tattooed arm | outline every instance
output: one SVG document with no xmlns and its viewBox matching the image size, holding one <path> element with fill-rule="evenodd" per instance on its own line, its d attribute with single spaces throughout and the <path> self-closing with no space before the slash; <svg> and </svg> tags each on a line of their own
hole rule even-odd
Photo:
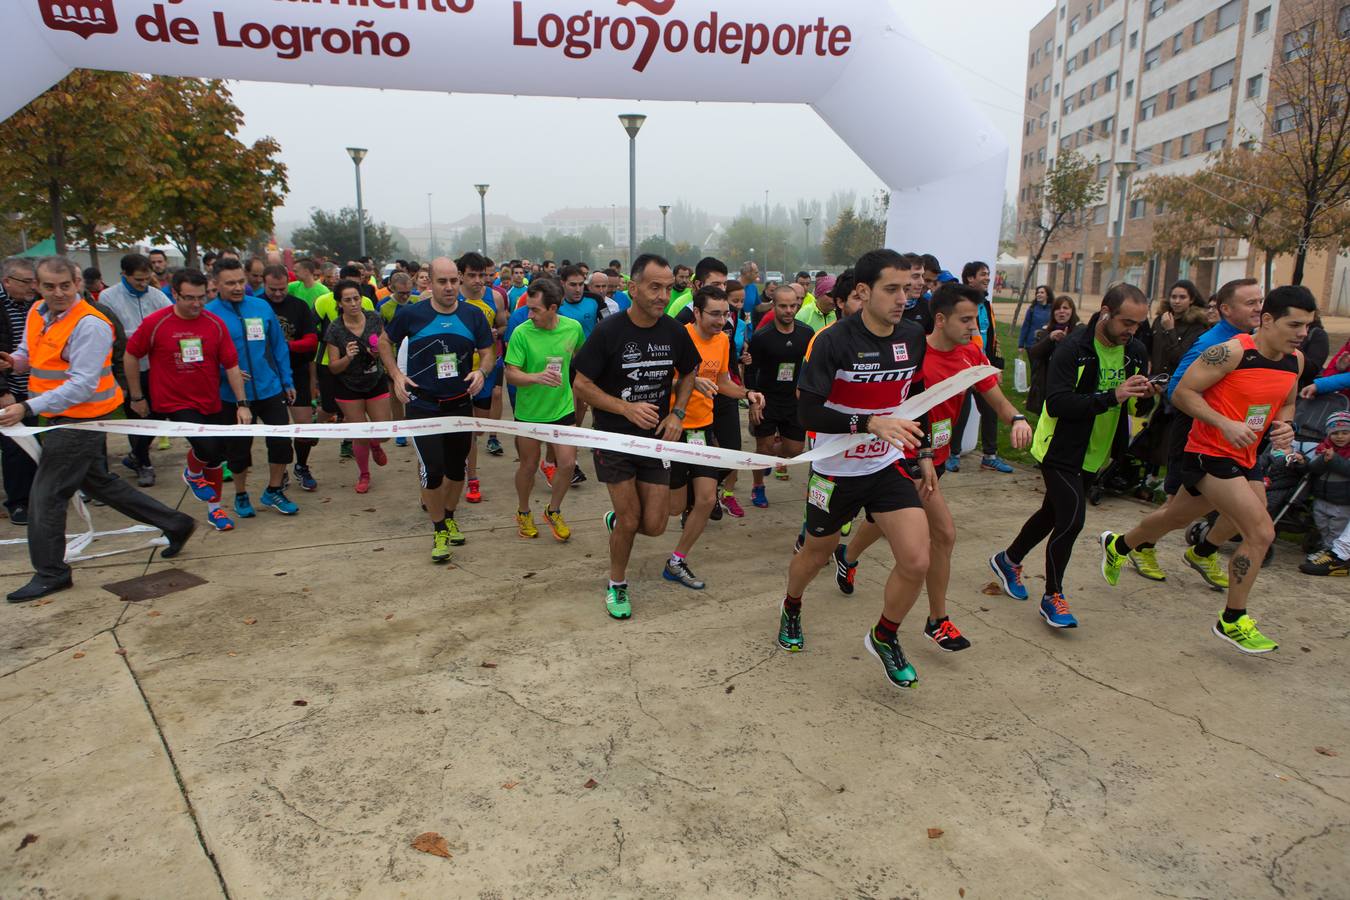
<svg viewBox="0 0 1350 900">
<path fill-rule="evenodd" d="M 1218 429 L 1235 448 L 1243 448 L 1257 442 L 1257 435 L 1244 423 L 1225 418 L 1208 405 L 1203 396 L 1204 392 L 1235 370 L 1242 358 L 1243 348 L 1239 341 L 1236 339 L 1208 348 L 1193 365 L 1188 368 L 1173 394 L 1172 401 L 1177 408 L 1197 421 L 1202 421 Z"/>
</svg>

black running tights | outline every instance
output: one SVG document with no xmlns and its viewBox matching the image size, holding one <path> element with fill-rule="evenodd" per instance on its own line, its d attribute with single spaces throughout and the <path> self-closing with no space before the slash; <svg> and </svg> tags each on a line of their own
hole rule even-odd
<svg viewBox="0 0 1350 900">
<path fill-rule="evenodd" d="M 1042 465 L 1042 473 L 1046 488 L 1042 507 L 1027 520 L 1019 534 L 1007 550 L 1008 559 L 1019 566 L 1026 557 L 1042 540 L 1046 540 L 1046 594 L 1063 593 L 1063 579 L 1069 563 L 1074 543 L 1081 532 L 1085 522 L 1087 490 L 1095 477 L 1082 471 L 1073 471 Z"/>
</svg>

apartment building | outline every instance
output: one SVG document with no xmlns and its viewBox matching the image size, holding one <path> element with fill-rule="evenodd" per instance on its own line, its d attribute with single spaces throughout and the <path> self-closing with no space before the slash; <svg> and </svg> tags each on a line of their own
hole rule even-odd
<svg viewBox="0 0 1350 900">
<path fill-rule="evenodd" d="M 1161 211 L 1129 194 L 1138 177 L 1159 173 L 1185 174 L 1204 167 L 1208 152 L 1261 140 L 1266 126 L 1270 65 L 1275 53 L 1297 52 L 1304 23 L 1292 21 L 1293 13 L 1282 16 L 1281 0 L 1062 0 L 1029 32 L 1026 98 L 1018 199 L 1019 223 L 1039 202 L 1040 184 L 1057 153 L 1074 150 L 1096 163 L 1104 199 L 1088 213 L 1086 227 L 1051 243 L 1034 278 L 1060 292 L 1100 294 L 1111 276 L 1116 227 L 1122 216 L 1120 278 L 1159 298 L 1176 278 L 1190 278 L 1204 291 L 1233 278 L 1257 274 L 1263 261 L 1240 240 L 1221 239 L 1192 258 L 1155 253 L 1151 247 L 1153 223 Z M 1350 277 L 1344 254 L 1322 254 L 1309 259 L 1304 281 L 1329 308 L 1336 308 L 1336 281 Z M 1285 260 L 1275 271 L 1287 275 L 1293 265 Z M 1350 286 L 1341 289 L 1350 305 Z M 1350 21 L 1349 3 L 1341 16 Z"/>
</svg>

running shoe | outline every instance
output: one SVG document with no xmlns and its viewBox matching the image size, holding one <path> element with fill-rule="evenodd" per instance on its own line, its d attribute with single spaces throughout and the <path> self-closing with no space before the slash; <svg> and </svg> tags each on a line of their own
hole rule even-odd
<svg viewBox="0 0 1350 900">
<path fill-rule="evenodd" d="M 905 656 L 897 637 L 884 642 L 876 634 L 875 629 L 871 629 L 864 637 L 864 646 L 868 653 L 879 661 L 883 667 L 887 681 L 894 686 L 906 688 L 914 687 L 918 680 L 916 672 Z"/>
<path fill-rule="evenodd" d="M 616 518 L 616 514 L 613 510 L 605 512 L 603 519 L 606 528 L 609 533 L 613 532 L 615 528 Z"/>
<path fill-rule="evenodd" d="M 247 493 L 236 493 L 234 500 L 234 509 L 237 517 L 242 518 L 252 518 L 256 516 L 256 512 Z"/>
<path fill-rule="evenodd" d="M 141 466 L 137 473 L 137 486 L 144 488 L 153 487 L 156 482 L 156 475 L 153 465 Z"/>
<path fill-rule="evenodd" d="M 307 465 L 296 464 L 294 467 L 294 472 L 301 489 L 307 492 L 313 492 L 317 490 L 318 485 L 310 469 Z"/>
<path fill-rule="evenodd" d="M 1326 577 L 1345 577 L 1350 576 L 1350 560 L 1344 559 L 1330 552 L 1325 552 L 1314 559 L 1302 563 L 1299 568 L 1301 572 L 1308 575 Z"/>
<path fill-rule="evenodd" d="M 157 449 L 160 451 L 167 451 L 171 449 L 171 439 L 167 436 L 162 436 L 158 438 L 157 445 Z"/>
<path fill-rule="evenodd" d="M 952 623 L 947 616 L 937 622 L 926 621 L 924 635 L 937 644 L 939 648 L 946 652 L 958 652 L 971 647 L 970 641 L 964 637 L 957 627 Z"/>
<path fill-rule="evenodd" d="M 559 542 L 567 542 L 571 536 L 570 528 L 566 523 L 560 511 L 556 511 L 546 508 L 544 515 L 546 521 L 555 538 Z"/>
<path fill-rule="evenodd" d="M 402 448 L 408 446 L 408 439 L 405 437 L 397 437 L 395 440 L 395 446 Z"/>
<path fill-rule="evenodd" d="M 836 562 L 836 583 L 843 594 L 851 596 L 854 592 L 854 584 L 858 563 L 848 564 L 846 559 L 847 545 L 840 544 L 835 549 L 833 555 Z"/>
<path fill-rule="evenodd" d="M 371 476 L 367 473 L 360 473 L 355 485 L 355 492 L 359 494 L 365 494 L 369 492 L 371 483 Z"/>
<path fill-rule="evenodd" d="M 628 586 L 624 585 L 612 586 L 607 589 L 606 602 L 607 611 L 611 618 L 622 620 L 631 618 L 632 612 Z"/>
<path fill-rule="evenodd" d="M 557 466 L 543 461 L 540 466 L 541 473 L 544 475 L 547 485 L 551 488 L 556 472 Z"/>
<path fill-rule="evenodd" d="M 1024 601 L 1029 600 L 1029 595 L 1024 585 L 1023 578 L 1023 566 L 1012 564 L 1008 559 L 1005 552 L 1001 551 L 990 558 L 989 563 L 1006 595 L 1015 600 Z"/>
<path fill-rule="evenodd" d="M 715 499 L 714 505 L 709 514 L 709 521 L 720 521 L 723 517 L 723 508 L 720 502 Z"/>
<path fill-rule="evenodd" d="M 1166 574 L 1161 568 L 1157 558 L 1156 548 L 1151 547 L 1132 551 L 1129 555 L 1130 563 L 1141 576 L 1151 581 L 1162 582 L 1166 581 Z"/>
<path fill-rule="evenodd" d="M 1049 626 L 1060 629 L 1073 628 L 1079 627 L 1076 618 L 1071 614 L 1066 600 L 1062 594 L 1045 594 L 1039 605 L 1039 611 Z"/>
<path fill-rule="evenodd" d="M 665 580 L 679 583 L 693 590 L 701 590 L 705 589 L 705 583 L 697 578 L 684 560 L 677 560 L 673 558 L 667 561 L 663 574 Z"/>
<path fill-rule="evenodd" d="M 757 485 L 752 488 L 752 505 L 757 508 L 764 509 L 769 508 L 769 503 L 767 499 L 765 485 Z"/>
<path fill-rule="evenodd" d="M 468 479 L 465 497 L 467 502 L 475 504 L 482 502 L 483 498 L 481 490 L 480 480 L 476 478 Z"/>
<path fill-rule="evenodd" d="M 182 473 L 182 479 L 197 500 L 204 502 L 214 502 L 218 499 L 215 487 L 201 474 L 191 475 L 185 467 Z"/>
<path fill-rule="evenodd" d="M 722 494 L 721 503 L 727 513 L 734 518 L 743 518 L 745 515 L 745 511 L 740 505 L 733 492 L 724 490 Z"/>
<path fill-rule="evenodd" d="M 578 464 L 574 469 L 570 484 L 576 486 L 585 483 L 588 479 L 584 472 L 582 470 Z"/>
<path fill-rule="evenodd" d="M 787 652 L 801 652 L 804 648 L 804 639 L 801 621 L 801 612 L 800 608 L 795 612 L 788 612 L 784 601 L 780 606 L 780 628 L 777 639 L 778 647 Z"/>
<path fill-rule="evenodd" d="M 388 465 L 388 456 L 381 443 L 372 442 L 370 446 L 370 452 L 371 458 L 377 465 L 382 467 Z"/>
<path fill-rule="evenodd" d="M 450 535 L 448 531 L 444 530 L 438 530 L 434 532 L 433 547 L 431 555 L 433 563 L 440 564 L 448 563 L 451 559 L 450 542 Z"/>
<path fill-rule="evenodd" d="M 997 455 L 983 457 L 981 461 L 981 470 L 988 471 L 994 471 L 1003 474 L 1010 474 L 1014 472 L 1014 468 Z"/>
<path fill-rule="evenodd" d="M 790 474 L 786 465 L 779 464 L 774 467 L 774 475 L 777 480 L 786 481 L 790 479 Z"/>
<path fill-rule="evenodd" d="M 235 526 L 234 522 L 229 517 L 221 507 L 208 511 L 207 518 L 210 525 L 217 531 L 226 531 L 233 530 Z"/>
<path fill-rule="evenodd" d="M 945 468 L 948 473 L 958 473 L 960 470 L 960 461 L 958 457 L 954 455 L 948 457 L 945 463 Z"/>
<path fill-rule="evenodd" d="M 489 454 L 495 456 L 502 456 L 504 451 L 502 445 L 496 435 L 490 435 L 486 442 L 486 449 Z"/>
<path fill-rule="evenodd" d="M 1221 617 L 1211 629 L 1215 635 L 1225 640 L 1244 653 L 1253 654 L 1267 653 L 1279 648 L 1278 644 L 1265 636 L 1257 629 L 1255 620 L 1243 613 L 1235 623 L 1225 623 Z"/>
<path fill-rule="evenodd" d="M 1189 547 L 1182 558 L 1192 568 L 1199 573 L 1204 580 L 1213 590 L 1222 592 L 1227 590 L 1229 585 L 1228 577 L 1218 553 L 1207 556 L 1199 556 L 1195 551 L 1194 547 Z"/>
<path fill-rule="evenodd" d="M 260 496 L 260 504 L 272 508 L 283 515 L 292 516 L 297 514 L 299 510 L 298 505 L 288 499 L 285 494 L 283 489 L 274 489 L 270 487 Z"/>
<path fill-rule="evenodd" d="M 523 538 L 534 539 L 539 536 L 539 532 L 533 520 L 531 513 L 516 513 L 516 521 L 519 535 Z"/>
<path fill-rule="evenodd" d="M 140 465 L 132 455 L 128 454 L 121 459 L 121 465 L 126 468 L 135 473 L 139 473 Z"/>
<path fill-rule="evenodd" d="M 1115 548 L 1116 535 L 1109 531 L 1100 534 L 1099 543 L 1103 551 L 1103 556 L 1101 570 L 1104 578 L 1109 585 L 1114 586 L 1118 585 L 1122 567 L 1127 560 L 1127 556 L 1117 552 Z"/>
<path fill-rule="evenodd" d="M 340 445 L 340 459 L 349 459 L 353 458 L 352 444 L 352 440 L 343 440 Z"/>
<path fill-rule="evenodd" d="M 448 518 L 446 522 L 446 531 L 449 536 L 450 543 L 455 546 L 463 546 L 466 542 L 466 538 L 463 534 L 454 518 Z"/>
</svg>

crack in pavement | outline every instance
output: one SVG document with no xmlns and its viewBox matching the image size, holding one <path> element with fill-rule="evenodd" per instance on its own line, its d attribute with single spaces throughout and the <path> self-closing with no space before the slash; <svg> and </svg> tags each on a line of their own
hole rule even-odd
<svg viewBox="0 0 1350 900">
<path fill-rule="evenodd" d="M 1147 697 L 1136 694 L 1094 677 L 1058 657 L 1055 653 L 1034 641 L 1013 632 L 976 614 L 972 614 L 978 621 L 1038 650 L 1052 661 L 1083 679 L 1115 693 L 1146 704 L 1166 714 L 1192 723 L 1198 728 L 1201 734 L 1247 750 L 1270 763 L 1283 767 L 1293 774 L 1295 779 L 1326 797 L 1350 806 L 1350 800 L 1330 792 L 1320 785 L 1308 779 L 1298 768 L 1286 761 L 1275 758 L 1255 747 L 1209 729 L 1200 716 L 1174 710 Z"/>
<path fill-rule="evenodd" d="M 1328 835 L 1332 829 L 1350 827 L 1350 823 L 1339 822 L 1328 824 L 1318 832 L 1300 837 L 1273 858 L 1266 872 L 1267 879 L 1274 890 L 1281 896 L 1287 896 L 1286 891 L 1276 883 L 1276 877 L 1283 874 L 1280 870 L 1282 862 L 1289 854 L 1307 841 L 1314 840 Z"/>
<path fill-rule="evenodd" d="M 1091 754 L 1083 747 L 1075 741 L 1058 731 L 1042 724 L 1023 710 L 1010 695 L 1004 693 L 1005 700 L 1032 725 L 1061 739 L 1082 753 L 1087 760 L 1091 763 Z M 990 683 L 987 678 L 985 682 Z"/>
<path fill-rule="evenodd" d="M 580 723 L 566 721 L 552 717 L 538 711 L 523 703 L 507 690 L 494 685 L 471 681 L 455 675 L 447 676 L 455 681 L 465 685 L 486 689 L 506 697 L 513 704 L 522 710 L 548 722 L 559 725 L 571 727 L 586 727 L 593 723 L 589 720 Z"/>
<path fill-rule="evenodd" d="M 284 793 L 270 781 L 268 777 L 264 776 L 262 785 L 275 793 L 284 807 L 324 831 L 350 837 L 368 836 L 375 833 L 370 831 L 350 832 L 330 827 L 321 822 L 311 815 L 302 810 L 289 800 Z"/>
<path fill-rule="evenodd" d="M 633 676 L 633 666 L 635 658 L 630 655 L 628 663 L 628 676 L 630 681 L 633 685 L 633 695 L 636 703 L 640 711 L 646 716 L 656 723 L 665 731 L 665 727 L 661 720 L 645 709 L 640 693 L 640 686 L 637 680 Z"/>
<path fill-rule="evenodd" d="M 916 716 L 901 712 L 890 706 L 870 697 L 863 697 L 866 701 L 888 711 L 897 716 L 914 721 L 940 732 L 955 737 L 978 742 L 993 740 L 989 737 L 979 737 L 968 733 L 950 730 Z"/>
<path fill-rule="evenodd" d="M 102 635 L 112 633 L 116 626 L 115 624 L 97 631 L 76 642 L 61 648 L 47 655 L 24 664 L 12 670 L 0 674 L 0 678 L 8 677 L 82 645 Z"/>
<path fill-rule="evenodd" d="M 785 855 L 770 844 L 769 848 L 774 855 L 783 863 L 795 869 L 815 876 L 821 879 L 836 889 L 840 887 L 834 880 L 823 874 L 815 870 L 801 864 Z"/>
<path fill-rule="evenodd" d="M 707 793 L 716 791 L 716 787 L 703 787 L 655 768 L 639 760 L 635 760 L 636 764 L 640 767 L 660 777 L 682 784 L 699 792 Z"/>
<path fill-rule="evenodd" d="M 261 736 L 302 724 L 312 717 L 320 714 L 324 711 L 324 707 L 317 707 L 305 713 L 300 719 L 280 724 L 244 737 L 233 739 L 213 745 L 217 748 L 254 739 Z"/>
<path fill-rule="evenodd" d="M 1057 807 L 1065 813 L 1069 812 L 1067 806 L 1063 803 L 1058 789 L 1054 787 L 1044 770 L 1039 760 L 1024 748 L 1021 752 L 1026 756 L 1033 766 L 1037 774 L 1045 785 L 1049 793 L 1049 804 L 1043 817 L 1042 830 L 1049 829 L 1049 818 Z"/>
<path fill-rule="evenodd" d="M 828 791 L 833 794 L 843 792 L 843 788 L 834 788 L 817 778 L 802 771 L 792 758 L 785 751 L 778 751 L 794 770 L 802 777 L 819 785 Z"/>
<path fill-rule="evenodd" d="M 725 686 L 734 679 L 756 669 L 778 656 L 781 651 L 775 650 L 763 659 L 747 668 L 734 673 L 716 685 L 718 686 Z M 706 687 L 715 686 L 710 682 L 699 686 L 700 687 Z"/>
<path fill-rule="evenodd" d="M 626 841 L 626 837 L 619 818 L 613 819 L 614 833 L 616 844 L 616 856 L 615 869 L 621 867 L 623 859 L 623 851 Z"/>
</svg>

